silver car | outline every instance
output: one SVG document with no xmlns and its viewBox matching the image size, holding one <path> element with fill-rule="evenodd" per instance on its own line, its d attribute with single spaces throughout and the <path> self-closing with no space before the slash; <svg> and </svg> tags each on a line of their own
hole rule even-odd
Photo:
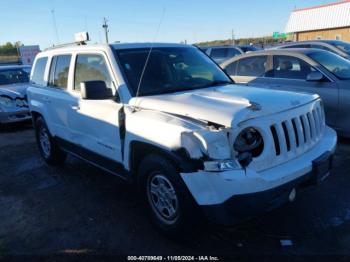
<svg viewBox="0 0 350 262">
<path fill-rule="evenodd" d="M 350 45 L 349 43 L 337 40 L 314 40 L 310 41 L 303 41 L 286 43 L 282 45 L 275 47 L 277 49 L 282 49 L 301 48 L 313 48 L 325 50 L 334 53 L 343 57 L 350 60 Z"/>
<path fill-rule="evenodd" d="M 201 49 L 217 63 L 219 64 L 235 56 L 245 53 L 242 49 L 236 46 L 232 45 L 223 45 L 221 46 L 214 46 L 202 47 Z"/>
<path fill-rule="evenodd" d="M 31 119 L 31 116 L 29 112 L 26 96 L 26 90 L 28 86 L 29 81 L 29 77 L 31 68 L 28 66 L 18 66 L 0 66 L 0 124 L 12 123 Z"/>
<path fill-rule="evenodd" d="M 280 90 L 285 90 L 299 92 L 318 93 L 324 102 L 327 124 L 333 127 L 343 136 L 350 138 L 350 61 L 330 52 L 325 51 L 318 49 L 272 49 L 270 50 L 260 51 L 235 57 L 220 65 L 230 76 L 235 82 L 252 86 Z M 295 101 L 296 106 L 299 101 Z"/>
</svg>

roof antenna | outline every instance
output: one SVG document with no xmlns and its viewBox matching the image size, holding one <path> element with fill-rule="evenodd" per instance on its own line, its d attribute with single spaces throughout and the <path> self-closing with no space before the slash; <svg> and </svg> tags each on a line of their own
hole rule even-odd
<svg viewBox="0 0 350 262">
<path fill-rule="evenodd" d="M 138 97 L 142 81 L 143 77 L 149 61 L 151 53 L 153 49 L 154 43 L 158 36 L 158 35 L 161 25 L 162 24 L 166 9 L 163 7 L 162 15 L 158 25 L 158 27 L 153 38 L 153 40 L 150 47 L 145 63 L 143 67 L 143 68 L 139 81 L 136 94 L 136 97 Z"/>
<path fill-rule="evenodd" d="M 56 37 L 57 42 L 55 43 L 60 44 L 60 40 L 58 32 L 57 24 L 56 22 L 55 9 L 52 9 L 51 11 L 53 23 L 54 32 Z"/>
</svg>

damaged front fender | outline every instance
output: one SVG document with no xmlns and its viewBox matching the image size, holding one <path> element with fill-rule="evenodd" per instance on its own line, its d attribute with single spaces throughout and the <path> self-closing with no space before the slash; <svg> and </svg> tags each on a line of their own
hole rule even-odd
<svg viewBox="0 0 350 262">
<path fill-rule="evenodd" d="M 221 130 L 209 130 L 202 130 L 187 132 L 183 132 L 181 135 L 181 139 L 182 147 L 185 148 L 190 155 L 191 158 L 197 159 L 205 157 L 209 159 L 217 160 L 221 160 L 230 159 L 232 156 L 232 151 L 230 146 L 229 135 L 229 130 L 225 129 Z"/>
</svg>

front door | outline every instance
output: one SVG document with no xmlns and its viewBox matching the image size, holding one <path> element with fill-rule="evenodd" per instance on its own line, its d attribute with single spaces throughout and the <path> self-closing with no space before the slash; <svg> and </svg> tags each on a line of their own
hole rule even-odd
<svg viewBox="0 0 350 262">
<path fill-rule="evenodd" d="M 85 100 L 81 98 L 80 91 L 80 83 L 85 81 L 100 80 L 105 82 L 108 88 L 112 88 L 114 95 L 116 91 L 113 82 L 111 71 L 108 65 L 106 56 L 102 53 L 90 54 L 86 54 L 82 53 L 75 56 L 75 64 L 73 86 L 73 95 L 78 98 L 77 103 L 71 105 L 71 113 L 70 124 L 72 131 L 72 140 L 81 147 L 87 150 L 83 153 L 92 153 L 91 156 L 97 158 L 97 155 L 116 162 L 122 162 L 121 146 L 121 142 L 119 130 L 119 113 L 124 106 L 113 99 L 97 100 Z"/>
</svg>

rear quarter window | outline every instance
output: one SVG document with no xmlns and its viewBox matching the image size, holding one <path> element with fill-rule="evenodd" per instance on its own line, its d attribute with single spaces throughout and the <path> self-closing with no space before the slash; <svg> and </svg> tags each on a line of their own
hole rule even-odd
<svg viewBox="0 0 350 262">
<path fill-rule="evenodd" d="M 34 66 L 33 73 L 31 79 L 31 83 L 33 84 L 42 86 L 46 86 L 46 82 L 44 79 L 45 71 L 48 59 L 47 57 L 44 57 L 37 59 Z"/>
</svg>

